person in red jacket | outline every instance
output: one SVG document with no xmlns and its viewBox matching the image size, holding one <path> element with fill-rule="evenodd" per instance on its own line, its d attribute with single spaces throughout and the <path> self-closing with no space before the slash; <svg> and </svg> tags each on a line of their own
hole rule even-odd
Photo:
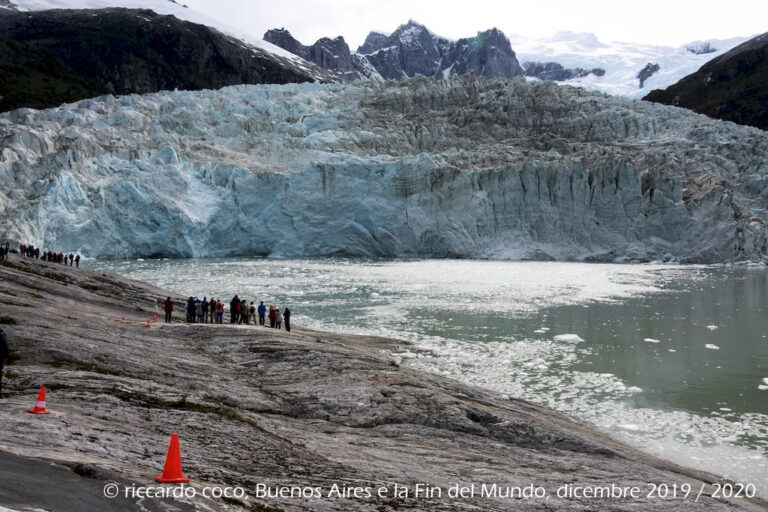
<svg viewBox="0 0 768 512">
<path fill-rule="evenodd" d="M 171 298 L 167 297 L 164 307 L 165 311 L 165 322 L 167 323 L 172 321 L 172 315 L 174 308 L 174 304 Z"/>
<path fill-rule="evenodd" d="M 269 313 L 268 315 L 270 326 L 271 328 L 275 328 L 276 324 L 276 320 L 277 316 L 276 309 L 274 305 L 270 305 L 269 309 Z"/>
</svg>

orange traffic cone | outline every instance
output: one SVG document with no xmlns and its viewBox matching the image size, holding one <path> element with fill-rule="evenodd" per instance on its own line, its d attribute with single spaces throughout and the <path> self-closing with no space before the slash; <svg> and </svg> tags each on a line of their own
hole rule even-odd
<svg viewBox="0 0 768 512">
<path fill-rule="evenodd" d="M 173 434 L 171 439 L 164 469 L 162 476 L 156 477 L 156 481 L 163 483 L 186 483 L 191 482 L 189 478 L 184 477 L 182 470 L 182 467 L 180 451 L 178 434 Z"/>
<path fill-rule="evenodd" d="M 122 316 L 121 322 L 119 323 L 124 324 L 125 324 L 126 318 L 125 320 L 125 316 Z"/>
<path fill-rule="evenodd" d="M 36 403 L 33 409 L 28 409 L 27 412 L 35 414 L 50 414 L 50 412 L 46 410 L 46 391 L 45 387 L 41 387 L 37 399 Z"/>
<path fill-rule="evenodd" d="M 148 319 L 145 327 L 147 328 L 151 328 L 151 323 L 150 319 Z"/>
</svg>

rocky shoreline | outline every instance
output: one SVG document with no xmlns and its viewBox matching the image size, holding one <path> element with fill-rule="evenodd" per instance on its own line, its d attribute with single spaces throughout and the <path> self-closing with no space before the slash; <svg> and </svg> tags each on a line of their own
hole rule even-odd
<svg viewBox="0 0 768 512">
<path fill-rule="evenodd" d="M 164 324 L 145 325 L 169 292 L 123 277 L 12 256 L 0 265 L 0 322 L 12 341 L 12 357 L 6 366 L 0 414 L 0 480 L 0 506 L 16 510 L 411 510 L 766 510 L 768 504 L 756 499 L 725 499 L 710 496 L 721 478 L 649 456 L 552 410 L 400 365 L 391 354 L 406 342 L 381 338 L 341 335 L 296 329 L 290 334 L 260 327 Z M 184 469 L 194 488 L 241 486 L 249 496 L 220 499 L 121 498 L 110 501 L 101 494 L 105 482 L 149 487 L 162 470 L 171 433 L 180 435 Z M 613 486 L 642 488 L 638 498 L 560 497 L 556 491 L 565 485 L 587 487 Z M 671 500 L 648 496 L 649 484 L 690 485 L 693 496 Z M 47 386 L 49 417 L 26 414 L 40 386 Z M 281 497 L 259 495 L 259 489 L 319 488 L 322 494 Z M 501 489 L 530 487 L 546 489 L 547 498 L 509 498 Z M 347 497 L 327 496 L 332 487 L 372 489 L 371 496 Z M 478 492 L 474 497 L 448 496 L 451 487 L 469 488 L 474 484 Z M 497 485 L 497 495 L 479 495 L 481 485 Z M 417 483 L 443 492 L 415 495 Z M 408 497 L 395 494 L 394 484 L 409 489 Z M 694 495 L 707 483 L 697 502 Z"/>
</svg>

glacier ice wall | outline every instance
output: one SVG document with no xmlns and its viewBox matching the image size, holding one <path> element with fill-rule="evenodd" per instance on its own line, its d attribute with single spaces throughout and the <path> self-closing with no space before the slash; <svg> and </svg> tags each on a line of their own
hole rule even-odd
<svg viewBox="0 0 768 512">
<path fill-rule="evenodd" d="M 768 195 L 768 137 L 764 131 L 713 120 L 680 109 L 545 83 L 460 77 L 442 81 L 419 79 L 385 83 L 236 86 L 215 91 L 171 92 L 117 98 L 106 96 L 42 111 L 23 109 L 0 115 L 0 236 L 100 257 L 265 255 L 286 257 L 333 255 L 399 257 L 537 258 L 605 261 L 652 260 L 711 262 L 764 259 L 766 252 L 765 208 Z"/>
</svg>

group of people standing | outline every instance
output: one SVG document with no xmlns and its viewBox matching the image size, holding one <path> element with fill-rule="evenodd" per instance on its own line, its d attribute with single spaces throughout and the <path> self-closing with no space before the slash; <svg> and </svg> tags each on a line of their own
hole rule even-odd
<svg viewBox="0 0 768 512">
<path fill-rule="evenodd" d="M 262 300 L 257 307 L 252 300 L 249 304 L 247 300 L 241 299 L 236 294 L 230 302 L 230 323 L 245 324 L 254 323 L 252 324 L 265 326 L 267 318 L 269 321 L 269 327 L 280 329 L 284 326 L 286 331 L 290 332 L 291 328 L 290 320 L 291 314 L 290 308 L 286 307 L 281 311 L 280 308 L 274 305 L 270 305 L 268 310 Z"/>
<path fill-rule="evenodd" d="M 272 305 L 267 308 L 262 300 L 257 307 L 253 301 L 249 302 L 235 295 L 229 303 L 230 323 L 237 324 L 251 324 L 265 326 L 268 318 L 270 327 L 280 329 L 284 326 L 286 331 L 291 332 L 291 311 L 287 306 L 281 311 L 279 307 Z M 223 324 L 224 304 L 220 299 L 212 297 L 209 301 L 206 296 L 201 300 L 196 297 L 189 297 L 186 303 L 186 323 L 208 323 Z M 174 302 L 169 296 L 164 302 L 165 322 L 171 322 L 174 309 Z"/>
<path fill-rule="evenodd" d="M 26 257 L 54 263 L 62 264 L 66 266 L 79 266 L 81 259 L 80 255 L 71 253 L 67 255 L 61 252 L 49 251 L 45 251 L 41 253 L 40 248 L 30 244 L 19 244 L 19 254 Z M 10 245 L 7 241 L 3 246 L 0 246 L 0 260 L 6 259 L 9 252 L 15 252 L 10 250 Z"/>
<path fill-rule="evenodd" d="M 223 323 L 224 304 L 219 300 L 212 297 L 210 301 L 205 296 L 202 301 L 196 297 L 189 297 L 186 304 L 186 321 L 189 323 Z M 170 297 L 166 299 L 165 306 L 166 322 L 171 321 L 171 315 L 173 311 L 173 302 Z"/>
</svg>

